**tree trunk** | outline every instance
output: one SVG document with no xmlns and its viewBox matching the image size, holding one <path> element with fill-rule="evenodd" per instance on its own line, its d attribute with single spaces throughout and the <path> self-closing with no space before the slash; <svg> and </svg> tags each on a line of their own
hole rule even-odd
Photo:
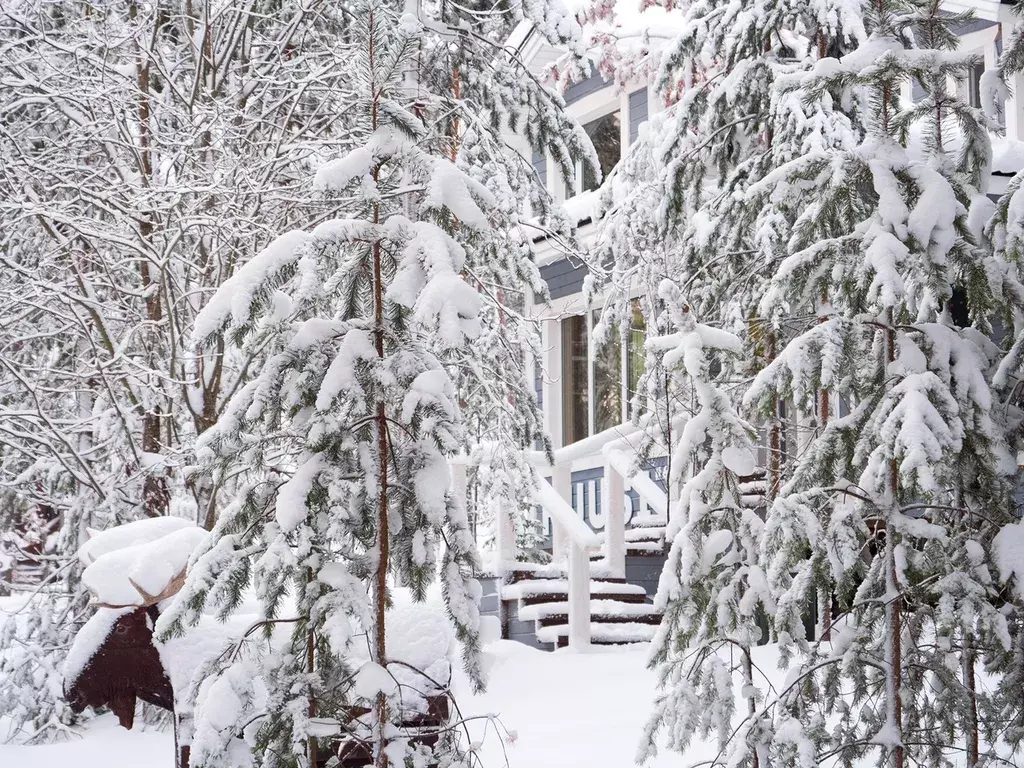
<svg viewBox="0 0 1024 768">
<path fill-rule="evenodd" d="M 781 486 L 781 425 L 779 419 L 779 402 L 777 398 L 773 398 L 772 418 L 769 424 L 768 469 L 766 488 L 766 505 L 769 509 L 772 503 L 778 496 Z M 777 353 L 776 344 L 776 338 L 774 332 L 769 330 L 766 334 L 767 357 L 769 363 L 775 359 Z"/>
<path fill-rule="evenodd" d="M 751 654 L 749 647 L 744 646 L 741 650 L 741 664 L 745 687 L 752 693 L 753 689 L 753 668 Z M 748 708 L 748 717 L 753 718 L 757 710 L 756 701 L 753 695 L 746 696 Z M 752 755 L 752 768 L 759 768 L 759 756 L 757 750 L 757 746 L 755 744 Z"/>
<path fill-rule="evenodd" d="M 969 696 L 969 719 L 966 730 L 966 768 L 977 768 L 980 756 L 980 747 L 977 686 L 976 681 L 975 661 L 976 655 L 973 647 L 968 647 L 968 643 L 973 642 L 973 638 L 965 633 L 963 659 L 963 668 L 964 684 Z"/>
<path fill-rule="evenodd" d="M 307 669 L 312 679 L 316 670 L 315 663 L 315 634 L 311 626 L 307 624 L 307 646 L 306 650 L 307 656 Z M 308 736 L 308 755 L 310 768 L 317 768 L 318 762 L 318 751 L 315 736 Z M 308 703 L 308 717 L 311 719 L 317 716 L 317 705 L 315 697 L 311 693 Z M 312 568 L 307 568 L 306 580 L 307 590 L 311 588 L 314 578 Z"/>
<path fill-rule="evenodd" d="M 388 445 L 387 416 L 385 404 L 381 398 L 377 404 L 376 419 L 378 462 L 378 497 L 377 568 L 374 601 L 375 634 L 374 641 L 374 661 L 382 667 L 387 666 L 386 631 L 387 576 L 389 558 L 388 481 Z M 380 241 L 376 240 L 372 247 L 375 344 L 378 359 L 383 362 L 385 355 L 382 258 Z M 382 692 L 377 695 L 376 707 L 377 735 L 375 762 L 377 768 L 387 768 L 390 762 L 387 752 L 388 703 L 386 695 Z M 372 9 L 369 17 L 370 37 L 369 50 L 370 70 L 374 69 L 375 50 L 373 32 L 375 21 Z M 371 125 L 374 131 L 378 126 L 378 106 L 377 93 L 372 93 Z M 373 222 L 379 223 L 380 214 L 379 205 L 374 205 Z M 372 173 L 375 182 L 379 181 L 379 166 Z"/>
<path fill-rule="evenodd" d="M 892 768 L 904 768 L 905 762 L 903 744 L 901 687 L 902 683 L 902 652 L 901 637 L 902 625 L 900 587 L 897 578 L 895 558 L 895 536 L 891 526 L 885 526 L 886 585 L 886 608 L 889 646 L 887 652 L 889 667 L 887 674 L 886 692 L 889 726 L 894 729 L 898 741 L 892 752 Z M 887 315 L 886 344 L 886 359 L 889 364 L 894 363 L 896 356 L 896 341 L 893 310 L 889 309 Z M 899 480 L 899 463 L 893 458 L 890 468 L 890 507 L 893 513 L 897 512 Z"/>
</svg>

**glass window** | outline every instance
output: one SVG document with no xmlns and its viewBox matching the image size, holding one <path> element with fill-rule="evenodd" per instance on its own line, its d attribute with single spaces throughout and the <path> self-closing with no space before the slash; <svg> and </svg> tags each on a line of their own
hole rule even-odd
<svg viewBox="0 0 1024 768">
<path fill-rule="evenodd" d="M 971 106 L 977 108 L 981 108 L 981 78 L 984 72 L 984 63 L 977 63 L 971 66 L 968 76 L 968 89 L 969 101 Z"/>
<path fill-rule="evenodd" d="M 646 357 L 645 347 L 646 333 L 646 323 L 638 301 L 634 301 L 630 329 L 627 339 L 626 355 L 627 359 L 627 394 L 630 418 L 634 415 L 634 408 L 633 399 L 638 389 L 640 380 L 645 369 Z"/>
<path fill-rule="evenodd" d="M 620 111 L 615 111 L 583 126 L 594 146 L 602 173 L 605 179 L 621 158 L 621 140 Z M 582 176 L 580 193 L 598 188 L 599 184 L 596 176 L 588 166 L 584 166 Z"/>
<path fill-rule="evenodd" d="M 599 432 L 622 424 L 622 369 L 621 340 L 618 325 L 612 327 L 607 342 L 595 350 L 594 371 L 595 432 Z M 600 314 L 595 313 L 595 324 Z"/>
<path fill-rule="evenodd" d="M 588 336 L 585 316 L 573 316 L 562 321 L 562 328 L 563 434 L 563 444 L 567 445 L 588 436 L 589 398 L 588 359 Z"/>
</svg>

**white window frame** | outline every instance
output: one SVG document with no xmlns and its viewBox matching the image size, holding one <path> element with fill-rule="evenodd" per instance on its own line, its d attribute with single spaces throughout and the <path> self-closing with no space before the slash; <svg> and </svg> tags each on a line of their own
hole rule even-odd
<svg viewBox="0 0 1024 768">
<path fill-rule="evenodd" d="M 621 93 L 616 94 L 614 85 L 610 85 L 594 93 L 584 97 L 568 107 L 569 114 L 582 126 L 618 111 L 620 115 L 620 153 L 619 162 L 621 162 L 629 148 L 629 88 L 623 89 Z M 555 195 L 556 199 L 565 201 L 581 194 L 582 181 L 581 162 L 577 161 L 571 189 L 566 188 L 564 181 L 559 179 Z M 551 177 L 551 168 L 549 159 L 549 180 Z"/>
<path fill-rule="evenodd" d="M 588 412 L 587 417 L 588 436 L 595 434 L 596 422 L 596 384 L 594 372 L 596 352 L 596 345 L 593 338 L 594 316 L 604 310 L 604 297 L 596 297 L 589 306 L 582 302 L 579 294 L 554 301 L 538 314 L 537 320 L 541 323 L 543 350 L 541 356 L 543 404 L 542 409 L 544 424 L 556 447 L 563 447 L 564 425 L 567 409 L 564 399 L 563 374 L 563 328 L 562 321 L 572 316 L 584 315 L 587 331 Z M 628 384 L 628 362 L 626 345 L 620 340 L 620 390 L 621 424 L 629 419 Z M 630 300 L 640 298 L 639 289 L 630 290 Z"/>
</svg>

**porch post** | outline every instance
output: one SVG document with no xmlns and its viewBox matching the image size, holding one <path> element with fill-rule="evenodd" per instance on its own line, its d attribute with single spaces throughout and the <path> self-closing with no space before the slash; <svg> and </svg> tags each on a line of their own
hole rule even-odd
<svg viewBox="0 0 1024 768">
<path fill-rule="evenodd" d="M 503 504 L 497 512 L 496 529 L 496 547 L 501 570 L 508 568 L 516 561 L 517 553 L 517 541 L 513 511 L 510 505 Z"/>
<path fill-rule="evenodd" d="M 602 491 L 602 504 L 605 514 L 605 559 L 613 577 L 625 578 L 626 549 L 625 544 L 625 497 L 623 476 L 606 460 L 604 468 L 604 475 Z"/>
<path fill-rule="evenodd" d="M 573 541 L 570 545 L 568 576 L 569 589 L 568 602 L 568 646 L 575 650 L 586 650 L 591 645 L 590 626 L 590 569 L 589 555 L 585 547 Z"/>
<path fill-rule="evenodd" d="M 556 464 L 552 470 L 552 485 L 557 494 L 571 507 L 572 499 L 571 466 L 567 464 Z M 552 518 L 552 563 L 566 563 L 567 551 L 569 544 L 567 533 L 556 518 Z"/>
</svg>

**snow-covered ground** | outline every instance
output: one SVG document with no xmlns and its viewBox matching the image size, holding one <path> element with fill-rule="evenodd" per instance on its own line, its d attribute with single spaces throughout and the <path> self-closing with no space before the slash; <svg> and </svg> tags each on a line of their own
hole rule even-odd
<svg viewBox="0 0 1024 768">
<path fill-rule="evenodd" d="M 479 720 L 473 722 L 473 738 L 480 741 L 485 766 L 509 766 L 513 768 L 563 768 L 567 765 L 586 765 L 595 768 L 624 768 L 632 764 L 637 742 L 654 695 L 654 675 L 645 669 L 646 652 L 641 648 L 595 650 L 583 655 L 566 650 L 547 654 L 510 641 L 498 641 L 487 646 L 491 666 L 488 692 L 474 697 L 462 681 L 457 681 L 459 704 L 467 718 L 494 713 L 500 718 L 501 726 L 514 733 L 514 739 Z M 79 738 L 46 746 L 0 746 L 1 768 L 132 768 L 172 768 L 174 743 L 170 734 L 138 727 L 129 733 L 118 726 L 115 717 L 107 715 L 92 721 Z M 662 755 L 652 764 L 658 768 L 683 765 L 701 756 L 695 753 L 684 759 L 677 755 Z"/>
<path fill-rule="evenodd" d="M 576 765 L 598 768 L 627 768 L 633 764 L 638 741 L 655 695 L 655 675 L 646 669 L 646 651 L 643 647 L 617 648 L 596 648 L 585 654 L 564 650 L 548 654 L 511 641 L 497 641 L 486 648 L 493 660 L 487 692 L 477 697 L 462 693 L 460 705 L 471 715 L 496 714 L 504 727 L 514 732 L 514 744 L 503 743 L 492 730 L 482 742 L 482 755 L 485 766 L 504 766 L 506 755 L 511 768 L 561 768 Z M 703 757 L 703 751 L 695 750 L 685 757 L 665 753 L 649 764 L 658 768 L 687 765 Z"/>
<path fill-rule="evenodd" d="M 91 721 L 80 737 L 53 744 L 30 746 L 0 745 L 0 765 L 4 768 L 122 768 L 173 768 L 173 738 L 169 732 L 147 731 L 137 727 L 131 731 L 121 728 L 113 715 L 108 714 Z"/>
</svg>

